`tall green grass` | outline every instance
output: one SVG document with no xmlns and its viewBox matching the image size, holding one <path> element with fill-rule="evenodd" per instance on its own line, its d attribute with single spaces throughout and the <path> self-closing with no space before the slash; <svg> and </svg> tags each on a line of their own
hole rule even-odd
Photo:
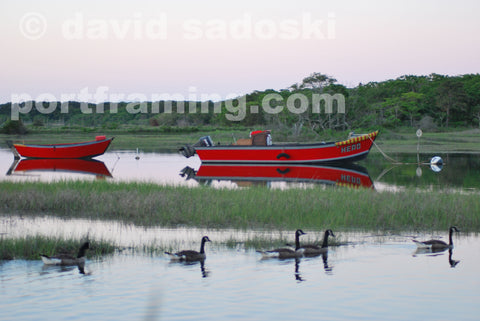
<svg viewBox="0 0 480 321">
<path fill-rule="evenodd" d="M 52 215 L 64 218 L 81 218 L 107 220 L 117 220 L 143 226 L 189 226 L 213 228 L 223 228 L 322 229 L 326 228 L 341 229 L 351 228 L 373 230 L 444 230 L 454 224 L 467 231 L 480 231 L 480 197 L 476 194 L 450 193 L 446 192 L 434 193 L 423 191 L 409 190 L 392 193 L 364 189 L 328 188 L 317 187 L 304 189 L 272 190 L 260 187 L 244 189 L 214 189 L 207 187 L 190 188 L 184 187 L 161 186 L 149 183 L 122 183 L 75 181 L 66 181 L 54 183 L 34 182 L 21 183 L 0 182 L 0 215 L 16 214 L 27 215 Z"/>
<path fill-rule="evenodd" d="M 67 240 L 56 238 L 40 236 L 30 236 L 23 238 L 5 238 L 0 239 L 0 260 L 24 259 L 33 260 L 40 260 L 40 254 L 51 256 L 60 253 L 67 253 L 73 255 L 77 255 L 81 242 L 77 240 Z M 113 253 L 115 250 L 115 246 L 103 241 L 90 241 L 90 250 L 86 252 L 87 257 L 98 257 Z"/>
</svg>

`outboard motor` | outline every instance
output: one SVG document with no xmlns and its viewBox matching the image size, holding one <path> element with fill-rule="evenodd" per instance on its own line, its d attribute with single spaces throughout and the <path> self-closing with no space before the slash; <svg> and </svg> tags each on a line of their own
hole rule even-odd
<svg viewBox="0 0 480 321">
<path fill-rule="evenodd" d="M 204 136 L 199 139 L 199 141 L 193 146 L 209 147 L 214 146 L 213 142 L 210 136 Z"/>
<path fill-rule="evenodd" d="M 210 136 L 204 136 L 200 138 L 198 142 L 192 145 L 186 145 L 180 148 L 179 151 L 180 152 L 187 158 L 188 158 L 195 155 L 196 151 L 195 152 L 195 147 L 209 147 L 214 146 L 213 142 Z"/>
</svg>

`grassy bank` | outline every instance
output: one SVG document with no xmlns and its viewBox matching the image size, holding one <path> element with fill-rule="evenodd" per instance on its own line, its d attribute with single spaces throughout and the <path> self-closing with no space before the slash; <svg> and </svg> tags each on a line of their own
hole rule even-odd
<svg viewBox="0 0 480 321">
<path fill-rule="evenodd" d="M 395 193 L 379 193 L 369 190 L 338 189 L 317 187 L 310 189 L 271 190 L 263 188 L 252 188 L 236 190 L 207 188 L 169 187 L 146 183 L 119 183 L 70 181 L 54 183 L 31 182 L 25 183 L 0 182 L 0 215 L 18 214 L 23 215 L 53 215 L 65 218 L 81 218 L 107 220 L 118 220 L 143 226 L 189 226 L 215 228 L 226 228 L 323 229 L 327 227 L 335 229 L 357 228 L 371 230 L 444 230 L 454 223 L 466 231 L 480 231 L 480 198 L 476 195 L 418 192 L 411 190 Z"/>
<path fill-rule="evenodd" d="M 195 143 L 199 137 L 210 135 L 215 143 L 229 144 L 238 138 L 247 138 L 250 131 L 259 128 L 217 128 L 213 127 L 185 128 L 175 128 L 171 131 L 145 127 L 127 130 L 117 130 L 94 128 L 88 131 L 61 129 L 37 129 L 28 135 L 0 135 L 0 147 L 7 148 L 5 140 L 12 140 L 21 142 L 52 143 L 73 142 L 91 140 L 97 135 L 116 136 L 109 151 L 120 149 L 139 149 L 147 152 L 162 151 L 174 152 L 180 147 L 186 144 Z M 427 153 L 452 152 L 480 152 L 480 129 L 459 129 L 461 130 L 439 132 L 435 131 L 425 131 L 420 140 L 420 151 Z M 415 128 L 404 128 L 394 131 L 382 129 L 375 142 L 387 153 L 404 152 L 408 153 L 415 152 L 418 140 Z M 349 131 L 341 132 L 329 132 L 322 134 L 318 134 L 311 132 L 305 132 L 298 136 L 292 136 L 282 130 L 274 129 L 272 135 L 274 143 L 285 142 L 301 142 L 332 141 L 344 139 L 348 136 Z M 365 133 L 375 129 L 367 129 L 355 131 Z M 372 152 L 377 152 L 376 148 L 372 148 Z"/>
</svg>

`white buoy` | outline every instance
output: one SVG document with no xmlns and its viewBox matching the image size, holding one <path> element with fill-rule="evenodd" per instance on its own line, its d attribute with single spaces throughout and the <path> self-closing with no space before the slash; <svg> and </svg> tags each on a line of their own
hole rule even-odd
<svg viewBox="0 0 480 321">
<path fill-rule="evenodd" d="M 135 159 L 138 160 L 140 159 L 139 154 L 138 147 L 136 150 L 136 154 Z"/>
<path fill-rule="evenodd" d="M 431 158 L 430 164 L 440 165 L 443 165 L 443 159 L 439 156 L 435 156 Z"/>
<path fill-rule="evenodd" d="M 431 170 L 435 172 L 439 172 L 442 170 L 443 166 L 443 159 L 439 156 L 434 156 L 430 161 L 430 166 Z"/>
</svg>

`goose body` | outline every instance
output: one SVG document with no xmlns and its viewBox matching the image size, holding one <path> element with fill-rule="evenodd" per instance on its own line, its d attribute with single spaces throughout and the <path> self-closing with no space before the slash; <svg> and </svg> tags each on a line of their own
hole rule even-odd
<svg viewBox="0 0 480 321">
<path fill-rule="evenodd" d="M 262 254 L 262 258 L 295 258 L 302 257 L 304 254 L 305 249 L 301 248 L 300 247 L 300 242 L 299 240 L 300 236 L 306 234 L 300 229 L 298 229 L 295 233 L 295 249 L 289 247 L 283 248 L 279 248 L 271 250 L 265 251 L 257 251 Z"/>
<path fill-rule="evenodd" d="M 80 265 L 85 263 L 85 256 L 86 250 L 90 248 L 89 241 L 82 244 L 76 257 L 71 255 L 65 254 L 61 254 L 53 256 L 50 256 L 42 254 L 40 255 L 42 260 L 45 265 L 60 265 L 64 266 L 73 265 Z"/>
<path fill-rule="evenodd" d="M 325 230 L 323 242 L 321 246 L 310 244 L 302 245 L 304 246 L 300 247 L 304 249 L 304 255 L 307 256 L 312 256 L 319 255 L 328 251 L 328 238 L 329 236 L 336 237 L 331 229 Z"/>
<path fill-rule="evenodd" d="M 453 248 L 453 243 L 452 236 L 454 231 L 459 232 L 459 230 L 454 226 L 453 226 L 449 228 L 449 243 L 447 244 L 446 242 L 439 240 L 434 239 L 426 241 L 422 241 L 412 240 L 417 246 L 419 248 L 427 248 L 435 250 L 436 249 L 442 249 Z"/>
<path fill-rule="evenodd" d="M 207 237 L 209 236 L 203 236 L 201 242 L 200 250 L 199 252 L 192 250 L 186 250 L 180 251 L 175 253 L 165 252 L 170 258 L 173 261 L 200 261 L 205 260 L 206 256 L 205 251 L 205 243 L 207 242 L 211 242 L 211 240 Z"/>
</svg>

